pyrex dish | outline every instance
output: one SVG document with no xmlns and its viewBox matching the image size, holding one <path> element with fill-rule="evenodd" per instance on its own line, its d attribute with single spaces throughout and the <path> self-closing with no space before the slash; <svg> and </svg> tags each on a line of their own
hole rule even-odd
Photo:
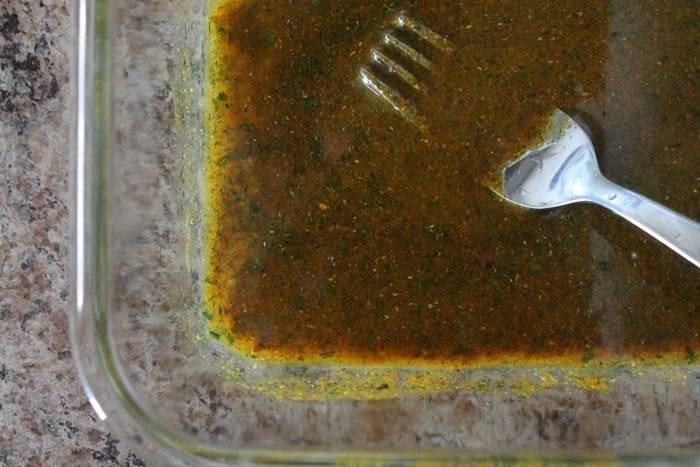
<svg viewBox="0 0 700 467">
<path fill-rule="evenodd" d="M 377 461 L 411 464 L 419 461 L 580 460 L 627 461 L 663 455 L 670 459 L 695 455 L 700 438 L 700 369 L 692 347 L 678 360 L 658 364 L 637 360 L 564 366 L 555 361 L 526 365 L 503 361 L 463 367 L 276 365 L 232 354 L 211 337 L 202 313 L 202 171 L 204 167 L 201 106 L 204 71 L 204 35 L 208 4 L 196 1 L 76 0 L 74 7 L 78 34 L 73 168 L 74 308 L 71 313 L 72 348 L 87 395 L 97 414 L 136 449 L 160 463 L 196 464 Z"/>
</svg>

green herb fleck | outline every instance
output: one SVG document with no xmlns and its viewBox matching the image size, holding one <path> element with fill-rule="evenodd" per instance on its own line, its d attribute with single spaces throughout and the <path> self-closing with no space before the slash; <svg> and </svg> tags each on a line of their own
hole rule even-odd
<svg viewBox="0 0 700 467">
<path fill-rule="evenodd" d="M 690 347 L 686 347 L 685 352 L 686 350 L 686 355 L 685 359 L 688 364 L 692 364 L 696 362 L 698 358 L 698 356 L 696 352 Z"/>
<path fill-rule="evenodd" d="M 217 162 L 216 161 L 218 167 L 222 167 L 226 165 L 230 159 L 232 154 L 228 153 L 218 159 Z"/>
<path fill-rule="evenodd" d="M 265 43 L 267 47 L 271 46 L 277 41 L 278 35 L 277 30 L 273 30 L 268 33 L 268 34 L 265 40 Z"/>
<path fill-rule="evenodd" d="M 303 98 L 303 105 L 306 110 L 312 110 L 316 107 L 316 103 L 313 99 L 306 97 L 307 98 Z"/>
</svg>

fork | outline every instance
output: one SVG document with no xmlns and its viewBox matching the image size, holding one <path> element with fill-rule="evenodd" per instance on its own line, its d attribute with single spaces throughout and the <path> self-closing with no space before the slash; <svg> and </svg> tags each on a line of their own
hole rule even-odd
<svg viewBox="0 0 700 467">
<path fill-rule="evenodd" d="M 414 65 L 429 71 L 433 70 L 433 63 L 421 52 L 405 40 L 400 38 L 395 32 L 400 31 L 405 32 L 404 36 L 408 38 L 414 37 L 422 40 L 433 48 L 446 53 L 454 51 L 454 45 L 447 39 L 430 29 L 420 22 L 402 13 L 397 15 L 392 22 L 393 27 L 383 33 L 382 38 L 383 45 L 374 48 L 370 51 L 371 65 L 360 67 L 359 78 L 362 85 L 381 98 L 387 103 L 405 119 L 417 125 L 422 127 L 422 120 L 419 116 L 414 102 L 405 96 L 381 78 L 373 69 L 374 68 L 386 74 L 395 76 L 413 90 L 421 90 L 421 84 L 412 69 Z"/>
</svg>

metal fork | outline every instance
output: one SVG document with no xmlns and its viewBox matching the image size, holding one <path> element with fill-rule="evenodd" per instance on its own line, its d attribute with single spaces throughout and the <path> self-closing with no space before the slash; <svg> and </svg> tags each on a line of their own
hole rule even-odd
<svg viewBox="0 0 700 467">
<path fill-rule="evenodd" d="M 397 35 L 396 31 L 404 31 L 407 38 L 413 36 L 421 39 L 434 48 L 442 52 L 450 52 L 454 51 L 454 45 L 448 40 L 419 22 L 403 14 L 398 14 L 393 21 L 393 27 L 384 33 L 382 37 L 383 46 L 373 48 L 370 53 L 371 60 L 375 68 L 388 75 L 394 75 L 414 90 L 421 90 L 421 84 L 412 70 L 412 65 L 416 65 L 427 70 L 433 70 L 433 63 L 422 53 Z M 364 66 L 360 69 L 359 76 L 360 82 L 373 93 L 380 97 L 407 120 L 420 126 L 421 121 L 414 103 L 389 84 L 380 78 L 370 66 Z M 393 51 L 394 57 L 400 57 L 400 61 L 392 57 L 385 51 Z"/>
</svg>

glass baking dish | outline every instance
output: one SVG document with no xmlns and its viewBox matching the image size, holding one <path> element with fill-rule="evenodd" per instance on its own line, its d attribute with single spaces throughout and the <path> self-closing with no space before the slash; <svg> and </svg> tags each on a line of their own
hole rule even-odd
<svg viewBox="0 0 700 467">
<path fill-rule="evenodd" d="M 74 0 L 76 32 L 72 163 L 73 307 L 70 317 L 73 350 L 84 388 L 96 414 L 137 451 L 158 464 L 218 465 L 241 462 L 311 464 L 357 462 L 411 465 L 423 462 L 461 463 L 541 462 L 630 462 L 663 457 L 669 461 L 694 457 L 700 444 L 700 368 L 692 348 L 678 358 L 657 363 L 631 358 L 568 365 L 554 359 L 526 364 L 505 359 L 470 365 L 384 365 L 276 364 L 227 351 L 210 333 L 203 315 L 202 175 L 205 165 L 202 105 L 208 2 L 193 0 Z"/>
</svg>

